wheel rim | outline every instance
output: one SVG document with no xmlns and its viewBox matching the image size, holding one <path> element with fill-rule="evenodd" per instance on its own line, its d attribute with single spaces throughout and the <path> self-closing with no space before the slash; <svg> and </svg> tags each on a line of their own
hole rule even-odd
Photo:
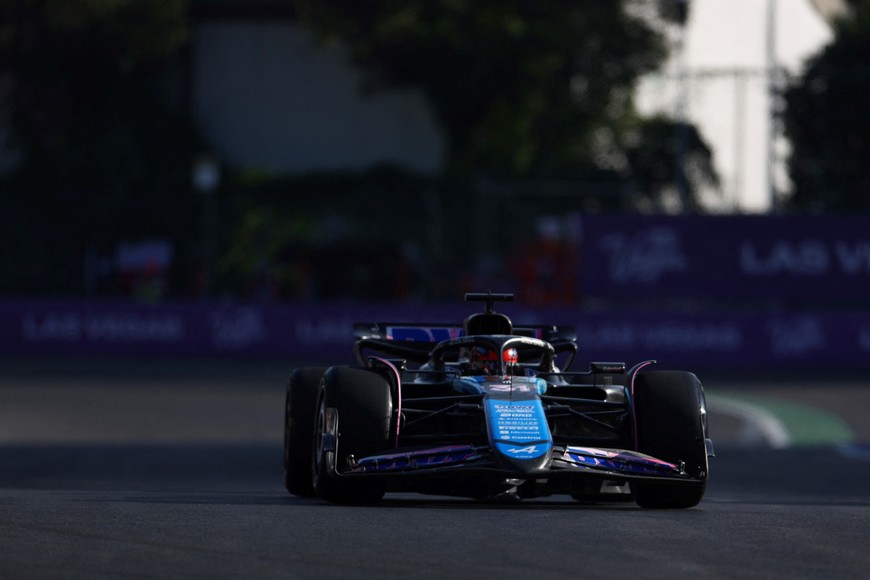
<svg viewBox="0 0 870 580">
<path fill-rule="evenodd" d="M 312 459 L 312 477 L 314 486 L 316 489 L 319 480 L 321 467 L 323 460 L 323 441 L 325 426 L 325 400 L 321 396 L 314 435 Z"/>
</svg>

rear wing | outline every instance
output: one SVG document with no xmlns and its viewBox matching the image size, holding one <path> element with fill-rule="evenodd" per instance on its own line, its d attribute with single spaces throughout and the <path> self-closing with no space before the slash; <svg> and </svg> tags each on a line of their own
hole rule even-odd
<svg viewBox="0 0 870 580">
<path fill-rule="evenodd" d="M 355 323 L 353 328 L 355 340 L 384 340 L 402 342 L 427 343 L 433 346 L 441 341 L 458 338 L 465 335 L 464 326 L 432 323 Z M 541 325 L 529 325 L 525 326 L 514 326 L 512 335 L 536 338 L 550 342 L 572 342 L 577 340 L 576 330 L 573 326 Z"/>
</svg>

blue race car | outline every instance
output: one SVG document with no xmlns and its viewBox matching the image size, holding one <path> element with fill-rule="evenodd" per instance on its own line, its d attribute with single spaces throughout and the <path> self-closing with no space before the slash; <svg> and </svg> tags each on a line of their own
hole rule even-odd
<svg viewBox="0 0 870 580">
<path fill-rule="evenodd" d="M 627 498 L 646 508 L 689 508 L 699 503 L 705 492 L 712 446 L 708 435 L 705 399 L 700 381 L 690 372 L 650 370 L 655 361 L 643 361 L 627 369 L 626 363 L 592 362 L 585 372 L 569 371 L 577 352 L 576 333 L 570 326 L 514 326 L 508 317 L 494 310 L 494 302 L 513 300 L 510 294 L 470 293 L 465 300 L 486 302 L 485 311 L 471 314 L 462 325 L 365 323 L 354 324 L 356 366 L 304 367 L 292 372 L 286 395 L 284 431 L 285 485 L 291 494 L 339 503 L 372 503 L 391 490 L 477 498 L 488 501 L 514 501 L 565 492 L 580 502 Z"/>
</svg>

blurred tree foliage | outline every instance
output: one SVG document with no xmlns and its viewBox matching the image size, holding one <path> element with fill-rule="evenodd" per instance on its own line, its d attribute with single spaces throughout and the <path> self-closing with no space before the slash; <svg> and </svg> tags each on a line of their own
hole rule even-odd
<svg viewBox="0 0 870 580">
<path fill-rule="evenodd" d="M 172 108 L 166 92 L 166 64 L 174 60 L 187 41 L 186 3 L 166 0 L 3 0 L 0 7 L 0 74 L 11 79 L 8 100 L 13 142 L 23 161 L 13 174 L 4 178 L 1 218 L 6 243 L 15 248 L 14 255 L 0 262 L 0 291 L 81 292 L 83 255 L 91 248 L 111 251 L 118 240 L 163 236 L 178 241 L 196 220 L 198 204 L 190 192 L 190 162 L 192 151 L 199 149 L 198 138 L 177 106 Z"/>
<path fill-rule="evenodd" d="M 429 257 L 450 245 L 465 228 L 446 209 L 465 205 L 479 180 L 525 183 L 556 182 L 575 183 L 580 198 L 584 183 L 637 192 L 633 204 L 654 210 L 668 207 L 675 180 L 687 178 L 691 186 L 715 180 L 708 150 L 693 129 L 686 130 L 689 164 L 675 163 L 677 125 L 666 119 L 644 119 L 635 112 L 632 95 L 639 76 L 657 68 L 668 53 L 667 39 L 653 18 L 680 23 L 679 0 L 610 0 L 606 2 L 466 0 L 276 0 L 258 4 L 276 6 L 329 39 L 345 43 L 368 74 L 366 91 L 403 86 L 423 88 L 448 138 L 449 154 L 444 174 L 436 180 L 376 170 L 353 176 L 252 176 L 227 168 L 221 189 L 219 268 L 227 288 L 240 293 L 248 280 L 258 277 L 264 262 L 302 263 L 286 256 L 287 244 L 317 244 L 315 232 L 332 231 L 322 216 L 340 214 L 348 221 L 337 231 L 367 236 L 373 244 L 388 237 L 394 245 L 419 237 Z M 201 249 L 201 203 L 190 185 L 190 161 L 207 148 L 186 115 L 184 57 L 188 41 L 190 0 L 0 0 L 0 88 L 11 87 L 7 99 L 14 144 L 23 162 L 0 182 L 0 226 L 7 246 L 16 250 L 0 259 L 0 292 L 81 293 L 88 252 L 111 253 L 117 241 L 164 237 L 175 243 L 176 266 L 190 270 Z M 498 220 L 528 219 L 531 202 L 514 197 L 500 205 Z M 242 0 L 214 0 L 244 15 L 248 5 Z M 680 210 L 694 210 L 694 187 L 680 202 Z M 471 262 L 462 248 L 454 256 L 438 255 L 435 259 Z M 278 277 L 292 286 L 299 272 L 282 272 L 278 263 Z M 376 195 L 382 211 L 369 212 L 366 203 Z M 428 217 L 435 210 L 445 215 L 439 225 Z M 623 196 L 607 207 L 626 209 Z M 323 200 L 307 207 L 300 199 Z"/>
<path fill-rule="evenodd" d="M 836 24 L 834 40 L 809 61 L 804 72 L 786 91 L 784 116 L 785 132 L 792 146 L 788 169 L 795 189 L 787 204 L 793 209 L 815 211 L 870 211 L 870 116 L 866 113 L 870 98 L 870 0 L 853 0 L 851 13 Z"/>
<path fill-rule="evenodd" d="M 448 172 L 455 175 L 486 174 L 503 177 L 566 178 L 595 169 L 609 169 L 631 178 L 626 143 L 642 124 L 633 107 L 634 88 L 639 76 L 657 68 L 668 53 L 666 39 L 634 7 L 650 7 L 650 3 L 632 1 L 584 2 L 565 0 L 506 2 L 499 0 L 369 0 L 295 0 L 303 22 L 323 33 L 325 40 L 337 39 L 349 44 L 357 61 L 371 71 L 370 88 L 408 85 L 423 88 L 433 104 L 449 141 Z M 654 5 L 670 15 L 671 2 L 659 2 Z"/>
<path fill-rule="evenodd" d="M 376 167 L 367 172 L 312 174 L 278 179 L 238 172 L 231 177 L 232 183 L 226 187 L 236 192 L 225 208 L 225 222 L 230 222 L 227 248 L 216 265 L 222 288 L 237 296 L 256 298 L 283 296 L 303 299 L 346 296 L 350 294 L 358 298 L 384 298 L 398 289 L 382 281 L 397 282 L 393 277 L 382 276 L 381 283 L 368 283 L 360 273 L 406 269 L 415 282 L 426 276 L 425 265 L 416 254 L 424 246 L 435 248 L 445 245 L 459 249 L 461 240 L 444 238 L 430 227 L 442 222 L 441 205 L 460 206 L 470 195 L 462 186 L 446 187 L 443 181 L 425 178 L 391 167 Z M 440 259 L 436 252 L 427 252 L 426 264 Z M 412 288 L 402 288 L 404 294 L 411 294 Z"/>
</svg>

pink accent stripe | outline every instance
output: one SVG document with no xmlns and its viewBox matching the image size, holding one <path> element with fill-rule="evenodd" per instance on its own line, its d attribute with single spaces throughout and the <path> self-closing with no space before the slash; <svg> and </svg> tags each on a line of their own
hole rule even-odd
<svg viewBox="0 0 870 580">
<path fill-rule="evenodd" d="M 401 417 L 402 408 L 401 379 L 399 371 L 389 360 L 378 357 L 372 357 L 372 359 L 377 360 L 385 364 L 389 368 L 391 369 L 395 378 L 397 390 L 397 416 L 395 432 L 395 447 L 398 448 L 399 444 L 399 440 Z"/>
<path fill-rule="evenodd" d="M 630 395 L 632 403 L 632 417 L 634 437 L 634 449 L 639 452 L 636 409 L 635 400 L 635 391 L 634 387 L 635 383 L 635 379 L 639 371 L 646 366 L 653 364 L 657 361 L 654 360 L 649 360 L 637 364 L 632 370 L 630 388 Z"/>
</svg>

